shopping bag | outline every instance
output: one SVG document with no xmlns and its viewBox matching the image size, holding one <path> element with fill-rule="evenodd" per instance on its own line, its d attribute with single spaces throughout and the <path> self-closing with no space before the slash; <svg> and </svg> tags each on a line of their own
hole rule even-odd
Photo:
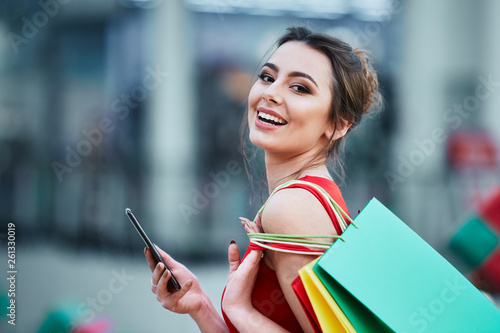
<svg viewBox="0 0 500 333">
<path fill-rule="evenodd" d="M 352 224 L 342 234 L 343 240 L 337 240 L 318 261 L 314 266 L 313 270 L 349 320 L 357 332 L 465 332 L 500 332 L 500 311 L 460 273 L 430 246 L 376 199 L 372 199 L 358 215 Z"/>
<path fill-rule="evenodd" d="M 311 303 L 306 290 L 299 275 L 292 283 L 291 285 L 294 292 L 312 328 L 315 333 L 322 333 L 318 320 Z"/>
<path fill-rule="evenodd" d="M 313 271 L 313 267 L 319 259 L 316 259 L 302 268 L 299 272 L 300 279 L 302 280 L 308 298 L 312 306 L 314 313 L 321 328 L 322 332 L 355 333 L 354 328 L 340 308 L 337 303 L 328 292 L 328 291 Z"/>
</svg>

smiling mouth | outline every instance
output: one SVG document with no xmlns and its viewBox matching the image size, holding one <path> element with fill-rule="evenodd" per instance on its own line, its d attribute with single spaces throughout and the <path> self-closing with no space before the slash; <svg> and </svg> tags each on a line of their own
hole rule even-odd
<svg viewBox="0 0 500 333">
<path fill-rule="evenodd" d="M 265 113 L 261 111 L 259 111 L 258 114 L 259 121 L 260 121 L 265 124 L 279 126 L 285 125 L 288 123 L 284 120 L 279 118 Z"/>
</svg>

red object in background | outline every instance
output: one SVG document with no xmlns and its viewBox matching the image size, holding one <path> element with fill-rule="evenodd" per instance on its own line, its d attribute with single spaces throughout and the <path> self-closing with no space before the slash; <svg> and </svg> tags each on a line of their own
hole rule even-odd
<svg viewBox="0 0 500 333">
<path fill-rule="evenodd" d="M 472 175 L 477 175 L 483 172 L 498 172 L 499 158 L 497 144 L 489 134 L 483 130 L 478 129 L 476 130 L 461 130 L 453 132 L 450 136 L 447 146 L 447 156 L 449 165 L 451 169 L 461 172 L 468 172 L 473 171 Z M 480 289 L 484 290 L 491 293 L 500 293 L 500 246 L 496 246 L 473 273 L 474 284 Z M 497 235 L 500 235 L 500 186 L 484 201 L 477 195 L 478 210 L 478 214 L 482 222 L 486 223 Z"/>
<path fill-rule="evenodd" d="M 475 170 L 492 170 L 498 168 L 498 151 L 497 146 L 494 141 L 488 133 L 481 130 L 469 131 L 461 130 L 452 133 L 449 139 L 447 147 L 447 154 L 449 163 L 451 168 L 462 171 L 474 169 Z"/>
<path fill-rule="evenodd" d="M 500 293 L 500 250 L 497 250 L 477 269 L 474 275 L 475 284 L 479 288 L 491 293 Z"/>
<path fill-rule="evenodd" d="M 71 333 L 107 333 L 111 332 L 111 325 L 109 321 L 105 319 L 100 319 L 102 320 L 97 320 L 90 323 L 84 324 L 78 327 L 71 331 Z"/>
<path fill-rule="evenodd" d="M 479 214 L 483 220 L 489 224 L 494 229 L 500 234 L 500 186 L 493 193 L 493 195 L 489 197 L 487 201 L 480 205 Z"/>
<path fill-rule="evenodd" d="M 476 271 L 474 275 L 474 279 L 478 287 L 491 293 L 500 293 L 500 246 L 497 246 L 496 250 L 492 253 L 487 258 Z M 487 200 L 480 205 L 479 210 L 479 214 L 482 220 L 490 226 L 495 231 L 500 235 L 500 188 L 499 186 Z"/>
</svg>

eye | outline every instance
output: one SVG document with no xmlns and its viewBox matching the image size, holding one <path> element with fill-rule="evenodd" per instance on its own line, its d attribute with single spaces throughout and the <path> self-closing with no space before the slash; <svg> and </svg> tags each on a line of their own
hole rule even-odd
<svg viewBox="0 0 500 333">
<path fill-rule="evenodd" d="M 302 85 L 293 85 L 291 88 L 295 91 L 302 94 L 309 94 L 310 92 L 310 90 L 304 86 Z"/>
<path fill-rule="evenodd" d="M 264 73 L 258 75 L 259 79 L 265 82 L 270 82 L 270 83 L 274 82 L 274 78 L 268 74 Z"/>
</svg>

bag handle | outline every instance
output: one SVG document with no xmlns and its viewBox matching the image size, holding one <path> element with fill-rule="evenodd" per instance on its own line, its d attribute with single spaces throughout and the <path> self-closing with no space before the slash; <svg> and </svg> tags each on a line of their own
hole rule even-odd
<svg viewBox="0 0 500 333">
<path fill-rule="evenodd" d="M 344 238 L 339 235 L 299 235 L 279 234 L 257 233 L 248 233 L 249 241 L 259 247 L 287 253 L 310 254 L 322 255 L 334 242 L 321 242 L 310 240 L 316 238 L 331 238 L 340 239 L 345 242 Z M 300 180 L 291 180 L 277 187 L 270 195 L 264 204 L 259 210 L 253 222 L 256 223 L 257 217 L 262 213 L 270 198 L 278 191 L 295 184 L 300 184 L 314 188 L 319 193 L 325 197 L 340 225 L 342 232 L 347 228 L 347 224 L 346 219 L 357 228 L 358 227 L 353 220 L 331 196 L 326 190 L 316 184 Z M 304 250 L 292 250 L 286 245 L 299 246 L 304 247 Z M 279 245 L 274 247 L 264 243 L 273 243 Z"/>
</svg>

